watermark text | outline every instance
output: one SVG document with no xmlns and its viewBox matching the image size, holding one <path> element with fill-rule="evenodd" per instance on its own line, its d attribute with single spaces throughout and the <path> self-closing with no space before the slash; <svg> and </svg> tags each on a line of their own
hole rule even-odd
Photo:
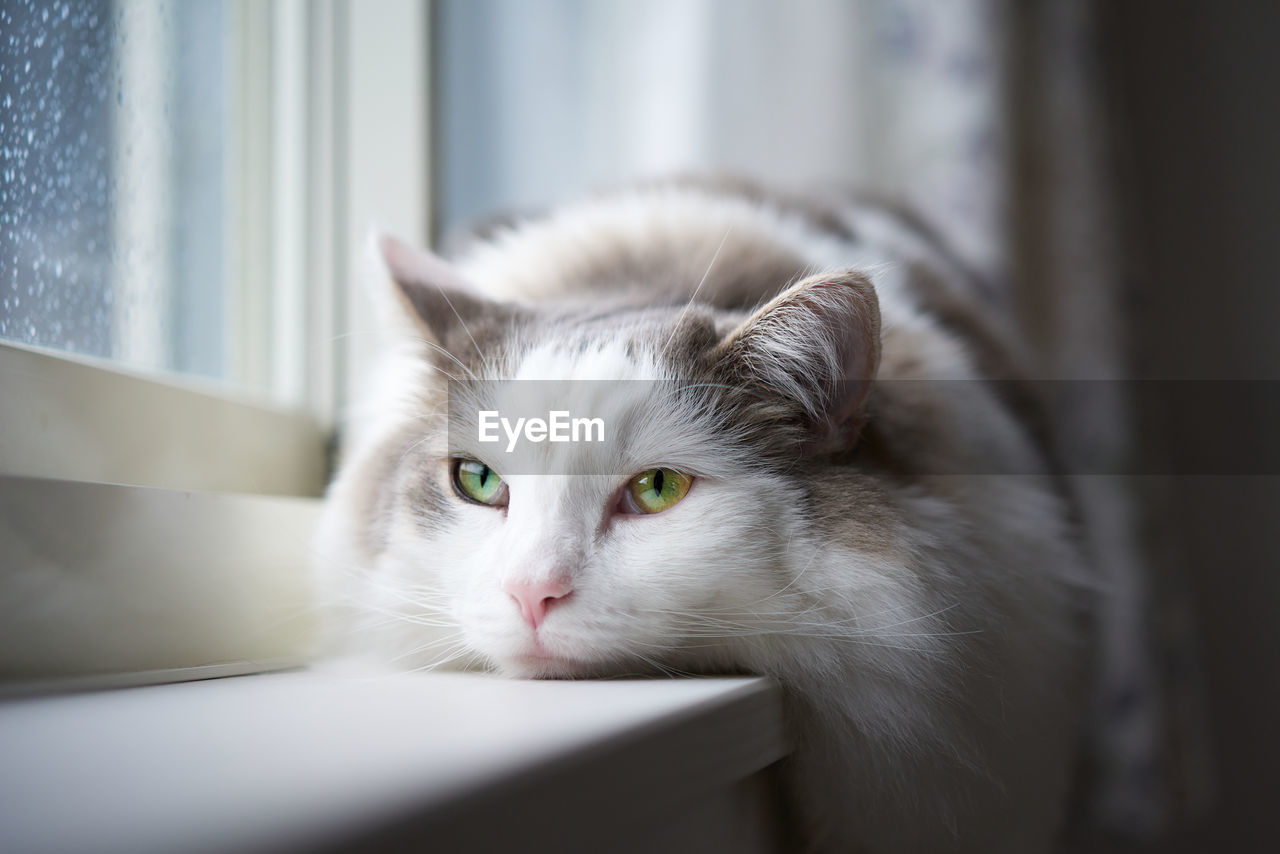
<svg viewBox="0 0 1280 854">
<path fill-rule="evenodd" d="M 504 433 L 507 440 L 506 452 L 512 452 L 522 435 L 526 441 L 537 443 L 547 441 L 555 443 L 566 442 L 603 442 L 605 438 L 605 423 L 603 418 L 572 417 L 568 410 L 550 410 L 546 419 L 535 417 L 519 417 L 513 422 L 495 410 L 479 410 L 478 415 L 478 441 L 486 443 L 500 442 Z"/>
</svg>

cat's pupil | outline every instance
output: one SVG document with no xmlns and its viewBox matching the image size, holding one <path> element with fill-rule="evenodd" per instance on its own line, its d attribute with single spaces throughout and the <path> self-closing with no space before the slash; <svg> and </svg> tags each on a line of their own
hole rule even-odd
<svg viewBox="0 0 1280 854">
<path fill-rule="evenodd" d="M 655 493 L 661 494 L 663 486 L 664 478 L 663 471 L 659 468 L 655 473 L 653 479 L 653 489 Z"/>
<path fill-rule="evenodd" d="M 482 489 L 486 487 L 488 479 L 489 479 L 490 471 L 489 467 L 483 465 L 479 478 L 480 486 Z"/>
</svg>

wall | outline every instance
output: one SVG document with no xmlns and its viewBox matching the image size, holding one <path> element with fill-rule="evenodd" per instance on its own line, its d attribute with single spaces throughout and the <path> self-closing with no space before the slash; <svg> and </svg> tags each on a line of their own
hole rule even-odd
<svg viewBox="0 0 1280 854">
<path fill-rule="evenodd" d="M 1280 76 L 1280 4 L 1246 2 L 1202 3 L 1160 0 L 1127 0 L 1123 3 L 1099 3 L 1115 115 L 1120 121 L 1117 156 L 1122 187 L 1129 195 L 1134 363 L 1141 378 L 1280 379 L 1280 339 L 1274 328 L 1280 316 L 1277 245 L 1280 234 L 1280 114 L 1273 95 Z M 1280 739 L 1274 729 L 1280 718 L 1280 647 L 1274 627 L 1280 601 L 1280 477 L 1178 477 L 1167 512 L 1156 522 L 1186 560 L 1201 628 L 1218 787 L 1217 807 L 1179 838 L 1150 848 L 1162 852 L 1271 850 L 1280 833 L 1276 769 L 1280 767 Z M 1189 441 L 1267 446 L 1276 439 L 1263 421 L 1224 418 L 1187 398 L 1180 407 L 1178 435 Z"/>
</svg>

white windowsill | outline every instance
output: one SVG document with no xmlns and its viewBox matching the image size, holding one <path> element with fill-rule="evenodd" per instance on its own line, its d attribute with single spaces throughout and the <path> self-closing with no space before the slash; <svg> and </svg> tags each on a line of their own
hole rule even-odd
<svg viewBox="0 0 1280 854">
<path fill-rule="evenodd" d="M 776 819 L 769 778 L 760 772 L 785 754 L 780 693 L 770 680 L 755 678 L 589 681 L 518 681 L 477 674 L 427 673 L 362 678 L 318 672 L 289 672 L 92 693 L 12 700 L 0 704 L 0 851 L 135 852 L 394 850 L 540 851 L 647 850 L 674 837 L 684 850 L 777 850 Z"/>
</svg>

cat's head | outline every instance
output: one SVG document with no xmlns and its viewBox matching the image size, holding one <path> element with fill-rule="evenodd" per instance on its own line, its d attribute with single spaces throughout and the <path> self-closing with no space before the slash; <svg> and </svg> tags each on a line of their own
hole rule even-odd
<svg viewBox="0 0 1280 854">
<path fill-rule="evenodd" d="M 742 645 L 763 642 L 760 620 L 782 615 L 779 593 L 794 577 L 785 560 L 806 500 L 797 481 L 814 461 L 847 451 L 856 439 L 879 352 L 879 315 L 875 293 L 866 276 L 847 270 L 777 282 L 778 295 L 752 312 L 721 311 L 689 300 L 656 306 L 632 299 L 598 302 L 551 300 L 528 306 L 494 300 L 449 263 L 390 238 L 379 243 L 391 283 L 383 323 L 396 330 L 401 363 L 387 407 L 353 449 L 331 493 L 326 519 L 331 546 L 354 580 L 349 594 L 366 617 L 353 628 L 411 667 L 472 653 L 514 676 L 580 676 L 642 672 L 662 667 L 719 670 L 743 667 Z"/>
</svg>

